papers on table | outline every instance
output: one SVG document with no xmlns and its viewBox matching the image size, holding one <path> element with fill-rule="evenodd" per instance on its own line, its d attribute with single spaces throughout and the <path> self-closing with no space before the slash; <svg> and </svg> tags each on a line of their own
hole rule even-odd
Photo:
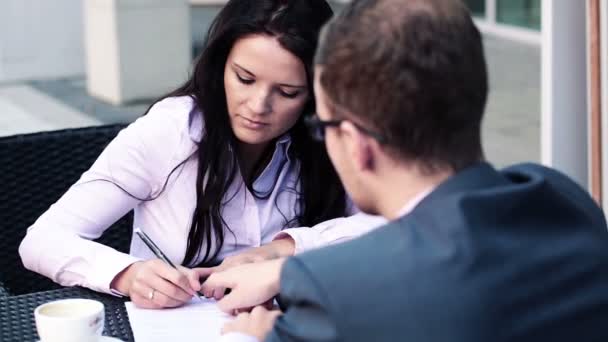
<svg viewBox="0 0 608 342">
<path fill-rule="evenodd" d="M 234 319 L 229 315 L 224 313 L 217 306 L 215 300 L 193 298 L 189 303 L 182 307 L 169 309 L 154 310 L 137 308 L 132 302 L 125 303 L 134 337 L 136 342 L 177 341 L 214 341 L 219 338 L 221 329 L 225 322 Z"/>
</svg>

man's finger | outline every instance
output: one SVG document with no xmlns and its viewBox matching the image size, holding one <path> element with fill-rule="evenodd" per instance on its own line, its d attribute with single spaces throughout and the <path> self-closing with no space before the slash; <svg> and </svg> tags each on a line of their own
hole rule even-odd
<svg viewBox="0 0 608 342">
<path fill-rule="evenodd" d="M 264 306 L 258 305 L 251 310 L 251 314 L 256 316 L 268 312 L 268 311 Z"/>
<path fill-rule="evenodd" d="M 203 286 L 201 289 L 201 293 L 202 292 L 204 297 L 209 298 L 213 298 L 214 289 L 212 287 L 206 286 L 208 287 Z"/>
<path fill-rule="evenodd" d="M 282 313 L 280 310 L 271 310 L 270 309 L 269 314 L 273 320 L 277 320 L 275 319 L 279 316 L 283 314 Z"/>
<path fill-rule="evenodd" d="M 239 295 L 239 291 L 234 289 L 230 294 L 226 295 L 220 300 L 218 302 L 218 306 L 223 312 L 229 313 L 234 310 L 239 309 L 250 306 L 250 305 L 246 304 Z"/>
<path fill-rule="evenodd" d="M 229 279 L 226 273 L 221 272 L 219 273 L 213 273 L 203 282 L 202 287 L 206 289 L 213 288 L 213 289 L 222 287 L 225 288 L 233 288 L 235 284 L 231 279 Z"/>
<path fill-rule="evenodd" d="M 218 271 L 218 267 L 212 267 L 208 268 L 195 268 L 191 270 L 196 274 L 196 275 L 199 279 L 202 278 L 206 278 L 210 276 L 213 273 Z"/>
<path fill-rule="evenodd" d="M 224 297 L 226 289 L 223 287 L 218 287 L 214 289 L 214 297 L 216 300 L 220 300 Z"/>
</svg>

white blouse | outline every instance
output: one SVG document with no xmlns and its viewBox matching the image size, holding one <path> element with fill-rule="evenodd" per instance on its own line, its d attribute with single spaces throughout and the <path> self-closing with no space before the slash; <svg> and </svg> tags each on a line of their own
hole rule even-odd
<svg viewBox="0 0 608 342">
<path fill-rule="evenodd" d="M 196 200 L 197 159 L 195 153 L 203 131 L 202 113 L 194 109 L 194 101 L 188 96 L 165 99 L 154 105 L 149 112 L 121 131 L 77 182 L 31 226 L 19 249 L 22 260 L 26 268 L 44 275 L 65 286 L 79 285 L 101 292 L 112 293 L 109 286 L 115 275 L 135 261 L 154 258 L 152 252 L 136 237 L 132 238 L 129 255 L 89 240 L 98 238 L 111 225 L 131 210 L 134 209 L 134 225 L 147 233 L 174 263 L 182 263 Z M 226 231 L 224 244 L 219 252 L 218 259 L 271 242 L 279 233 L 291 235 L 296 243 L 296 253 L 357 236 L 386 222 L 382 218 L 360 214 L 328 221 L 311 228 L 302 227 L 283 230 L 286 222 L 284 216 L 290 219 L 296 216 L 297 196 L 291 189 L 298 188 L 297 177 L 299 162 L 289 158 L 287 153 L 291 142 L 288 135 L 279 138 L 272 159 L 253 185 L 254 190 L 271 194 L 265 199 L 257 198 L 245 187 L 239 172 L 225 196 L 229 200 L 223 208 L 222 216 L 231 231 Z M 186 160 L 186 162 L 169 175 L 176 166 Z M 204 256 L 204 245 L 197 263 Z M 217 248 L 211 241 L 212 252 Z"/>
</svg>

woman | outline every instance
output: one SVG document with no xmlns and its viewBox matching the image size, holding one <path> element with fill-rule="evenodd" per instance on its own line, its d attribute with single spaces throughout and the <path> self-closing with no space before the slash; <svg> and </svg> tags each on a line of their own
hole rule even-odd
<svg viewBox="0 0 608 342">
<path fill-rule="evenodd" d="M 146 114 L 120 133 L 94 164 L 68 192 L 30 227 L 20 247 L 20 254 L 26 267 L 47 276 L 64 286 L 79 285 L 103 292 L 128 295 L 136 305 L 149 308 L 178 306 L 188 301 L 200 285 L 196 272 L 186 268 L 198 265 L 207 267 L 241 251 L 268 243 L 285 228 L 311 226 L 349 213 L 345 193 L 323 147 L 308 137 L 303 122 L 303 114 L 314 109 L 311 66 L 320 28 L 333 14 L 325 0 L 233 0 L 228 2 L 211 25 L 205 47 L 195 66 L 191 77 L 184 85 L 153 105 Z M 91 241 L 131 209 L 135 211 L 134 224 L 148 234 L 173 262 L 184 266 L 178 271 L 159 261 L 138 238 L 133 238 L 129 255 Z M 339 240 L 351 233 L 344 228 L 328 240 Z M 331 231 L 331 224 L 323 224 L 314 234 Z M 312 228 L 291 228 L 291 232 L 316 231 Z"/>
</svg>

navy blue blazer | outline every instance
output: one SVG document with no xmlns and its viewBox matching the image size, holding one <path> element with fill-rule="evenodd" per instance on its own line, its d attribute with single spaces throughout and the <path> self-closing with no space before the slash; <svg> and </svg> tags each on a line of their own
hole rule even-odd
<svg viewBox="0 0 608 342">
<path fill-rule="evenodd" d="M 608 341 L 608 232 L 603 212 L 583 189 L 559 172 L 538 165 L 524 164 L 497 171 L 488 164 L 483 163 L 463 170 L 440 185 L 409 214 L 358 239 L 303 254 L 289 259 L 284 266 L 281 278 L 281 295 L 287 310 L 276 322 L 266 341 L 460 341 L 464 342 L 513 341 L 523 342 L 558 341 Z"/>
</svg>

